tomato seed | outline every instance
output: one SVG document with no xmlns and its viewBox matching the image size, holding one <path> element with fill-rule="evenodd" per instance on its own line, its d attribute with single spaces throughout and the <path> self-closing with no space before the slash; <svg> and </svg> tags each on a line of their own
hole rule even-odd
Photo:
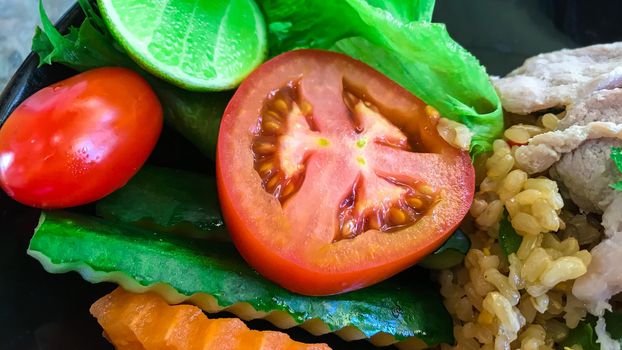
<svg viewBox="0 0 622 350">
<path fill-rule="evenodd" d="M 371 229 L 380 230 L 382 227 L 382 221 L 379 217 L 377 212 L 373 211 L 368 217 L 368 223 L 369 229 Z"/>
<path fill-rule="evenodd" d="M 253 145 L 253 151 L 258 154 L 263 155 L 274 153 L 276 150 L 276 145 L 272 143 L 266 142 L 255 142 Z"/>
<path fill-rule="evenodd" d="M 435 194 L 435 192 L 433 188 L 431 186 L 427 185 L 420 185 L 418 188 L 419 191 L 424 194 L 427 195 L 431 196 Z"/>
<path fill-rule="evenodd" d="M 290 181 L 285 184 L 282 189 L 280 193 L 280 197 L 283 198 L 285 198 L 292 194 L 295 188 L 295 186 L 294 182 L 290 180 Z"/>
<path fill-rule="evenodd" d="M 262 129 L 266 132 L 272 134 L 281 134 L 282 132 L 282 128 L 281 124 L 275 121 L 271 120 L 265 121 L 265 119 L 262 123 Z"/>
<path fill-rule="evenodd" d="M 354 238 L 357 234 L 357 225 L 355 221 L 353 220 L 347 220 L 342 226 L 341 232 L 342 238 Z"/>
<path fill-rule="evenodd" d="M 301 113 L 306 116 L 310 114 L 311 114 L 312 108 L 311 104 L 308 102 L 304 100 L 300 103 L 299 109 L 300 108 Z"/>
<path fill-rule="evenodd" d="M 280 183 L 282 179 L 282 177 L 281 173 L 277 171 L 266 183 L 265 187 L 266 191 L 271 192 L 269 193 L 274 193 Z"/>
<path fill-rule="evenodd" d="M 390 209 L 389 210 L 387 214 L 388 220 L 392 225 L 403 225 L 409 221 L 409 218 L 406 212 L 400 208 L 396 207 L 394 207 Z"/>
<path fill-rule="evenodd" d="M 261 163 L 257 168 L 258 173 L 263 177 L 267 175 L 274 169 L 275 169 L 274 164 L 272 161 L 268 161 Z"/>
<path fill-rule="evenodd" d="M 419 209 L 423 208 L 424 204 L 423 200 L 415 196 L 407 196 L 405 199 L 406 203 L 410 206 L 415 209 Z"/>
<path fill-rule="evenodd" d="M 282 115 L 286 115 L 289 113 L 290 109 L 287 103 L 282 99 L 278 99 L 274 101 L 273 100 L 273 105 L 276 110 Z"/>
<path fill-rule="evenodd" d="M 262 120 L 267 120 L 265 119 L 281 122 L 285 121 L 284 120 L 284 118 L 276 112 L 272 110 L 267 110 L 262 113 Z"/>
</svg>

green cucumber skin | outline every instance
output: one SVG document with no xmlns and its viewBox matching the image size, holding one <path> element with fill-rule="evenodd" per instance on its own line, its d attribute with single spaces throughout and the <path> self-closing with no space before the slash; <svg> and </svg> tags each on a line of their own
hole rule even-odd
<svg viewBox="0 0 622 350">
<path fill-rule="evenodd" d="M 207 175 L 169 168 L 150 166 L 145 166 L 123 187 L 98 202 L 96 207 L 97 215 L 109 220 L 138 225 L 150 230 L 161 232 L 170 232 L 193 237 L 228 241 L 230 238 L 225 228 L 219 205 L 215 177 Z"/>
<path fill-rule="evenodd" d="M 354 326 L 369 338 L 380 332 L 391 334 L 398 342 L 413 337 L 420 339 L 430 346 L 453 341 L 451 318 L 443 306 L 435 285 L 426 278 L 393 279 L 355 292 L 325 297 L 309 297 L 291 293 L 268 281 L 248 267 L 231 244 L 224 242 L 186 239 L 165 234 L 156 233 L 99 219 L 63 212 L 47 212 L 36 230 L 29 247 L 29 254 L 39 260 L 51 272 L 79 271 L 93 282 L 100 282 L 105 275 L 108 280 L 122 283 L 124 274 L 136 284 L 146 287 L 164 282 L 182 296 L 181 301 L 201 293 L 212 295 L 220 307 L 225 308 L 241 302 L 249 303 L 255 310 L 267 313 L 278 310 L 288 313 L 298 325 L 315 318 L 322 320 L 331 331 L 337 331 L 347 326 Z"/>
</svg>

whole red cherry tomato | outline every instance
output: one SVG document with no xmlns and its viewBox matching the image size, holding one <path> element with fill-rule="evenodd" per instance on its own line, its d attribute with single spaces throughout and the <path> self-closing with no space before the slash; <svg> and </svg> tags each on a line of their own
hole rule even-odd
<svg viewBox="0 0 622 350">
<path fill-rule="evenodd" d="M 162 128 L 162 109 L 157 97 L 145 80 L 136 73 L 128 69 L 107 67 L 85 72 L 40 90 L 25 100 L 9 117 L 0 131 L 0 185 L 15 200 L 27 205 L 44 208 L 57 208 L 75 206 L 94 201 L 103 197 L 124 185 L 140 168 L 154 148 Z"/>
</svg>

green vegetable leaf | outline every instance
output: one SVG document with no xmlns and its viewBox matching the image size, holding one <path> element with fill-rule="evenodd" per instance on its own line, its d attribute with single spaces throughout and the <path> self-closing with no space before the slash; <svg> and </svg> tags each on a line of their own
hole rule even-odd
<svg viewBox="0 0 622 350">
<path fill-rule="evenodd" d="M 162 105 L 166 122 L 172 126 L 189 140 L 208 157 L 215 159 L 217 138 L 221 116 L 231 96 L 231 92 L 207 93 L 201 93 L 189 92 L 165 82 L 149 74 L 143 70 L 125 54 L 106 29 L 102 20 L 86 0 L 81 0 L 80 3 L 87 16 L 79 28 L 72 27 L 67 35 L 62 35 L 58 32 L 49 19 L 41 3 L 39 8 L 43 30 L 37 27 L 32 45 L 32 51 L 38 54 L 40 58 L 40 64 L 60 63 L 78 71 L 82 71 L 105 66 L 119 66 L 131 69 L 142 75 L 150 84 L 158 96 Z"/>
<path fill-rule="evenodd" d="M 619 171 L 622 172 L 622 149 L 618 147 L 612 147 L 611 150 L 610 156 Z M 611 184 L 610 183 L 610 187 L 618 191 L 622 191 L 622 180 L 615 183 Z"/>
<path fill-rule="evenodd" d="M 84 9 L 93 16 L 87 17 L 79 28 L 72 27 L 66 36 L 61 35 L 56 29 L 49 19 L 40 0 L 39 9 L 43 30 L 37 28 L 33 39 L 32 50 L 40 55 L 40 65 L 56 62 L 69 66 L 74 69 L 82 71 L 97 67 L 110 66 L 120 66 L 135 69 L 136 65 L 122 52 L 116 49 L 109 36 L 102 33 L 99 28 L 101 19 L 95 19 L 93 10 L 87 1 L 80 2 Z"/>
<path fill-rule="evenodd" d="M 571 347 L 575 345 L 580 345 L 583 350 L 600 350 L 600 345 L 596 342 L 597 338 L 594 328 L 596 321 L 593 316 L 588 320 L 582 321 L 577 327 L 571 330 L 566 338 L 560 342 L 560 346 L 562 349 L 566 347 Z"/>
<path fill-rule="evenodd" d="M 580 345 L 583 350 L 598 350 L 601 348 L 599 343 L 597 343 L 597 335 L 595 329 L 597 322 L 597 318 L 589 314 L 588 317 L 583 321 L 574 329 L 570 330 L 568 336 L 560 342 L 560 347 L 571 347 L 574 345 Z M 606 324 L 606 330 L 610 337 L 622 344 L 622 313 L 616 312 L 606 311 L 603 317 Z"/>
<path fill-rule="evenodd" d="M 358 329 L 356 337 L 363 336 L 381 345 L 402 341 L 422 347 L 421 340 L 429 346 L 453 342 L 451 317 L 444 307 L 436 285 L 427 279 L 423 271 L 410 270 L 399 276 L 354 292 L 322 297 L 311 297 L 292 293 L 265 279 L 249 267 L 231 243 L 208 240 L 196 240 L 169 234 L 163 234 L 96 218 L 58 211 L 44 213 L 30 243 L 28 253 L 41 262 L 47 271 L 58 273 L 77 271 L 87 280 L 94 283 L 106 281 L 115 282 L 132 292 L 143 292 L 150 290 L 163 294 L 168 300 L 177 303 L 190 300 L 210 312 L 227 310 L 249 319 L 264 317 L 278 311 L 288 315 L 286 324 L 280 317 L 268 317 L 284 327 L 315 323 L 325 333 L 337 331 L 346 327 Z M 379 332 L 385 334 L 375 337 Z"/>
<path fill-rule="evenodd" d="M 444 116 L 467 125 L 474 134 L 471 148 L 473 154 L 490 149 L 492 141 L 499 136 L 503 128 L 503 120 L 501 104 L 485 70 L 475 57 L 451 39 L 444 25 L 429 22 L 434 1 L 405 2 L 396 0 L 342 0 L 330 1 L 308 0 L 301 1 L 287 0 L 260 0 L 270 29 L 272 55 L 299 47 L 328 48 L 346 53 L 376 68 L 438 110 Z"/>
<path fill-rule="evenodd" d="M 499 225 L 499 243 L 502 249 L 506 256 L 510 255 L 517 252 L 522 242 L 522 236 L 518 235 L 514 228 L 513 228 L 506 212 L 505 211 Z"/>
</svg>

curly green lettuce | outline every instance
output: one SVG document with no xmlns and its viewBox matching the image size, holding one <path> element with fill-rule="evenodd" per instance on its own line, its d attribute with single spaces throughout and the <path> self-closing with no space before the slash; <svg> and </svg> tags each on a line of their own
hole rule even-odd
<svg viewBox="0 0 622 350">
<path fill-rule="evenodd" d="M 407 1 L 393 0 L 258 0 L 268 22 L 271 56 L 297 48 L 324 48 L 342 52 L 360 60 L 379 70 L 430 105 L 438 109 L 441 115 L 466 125 L 474 134 L 471 146 L 472 154 L 490 150 L 492 142 L 501 135 L 503 128 L 503 114 L 500 101 L 490 81 L 485 69 L 474 56 L 451 39 L 444 25 L 431 22 L 434 0 Z"/>
</svg>

